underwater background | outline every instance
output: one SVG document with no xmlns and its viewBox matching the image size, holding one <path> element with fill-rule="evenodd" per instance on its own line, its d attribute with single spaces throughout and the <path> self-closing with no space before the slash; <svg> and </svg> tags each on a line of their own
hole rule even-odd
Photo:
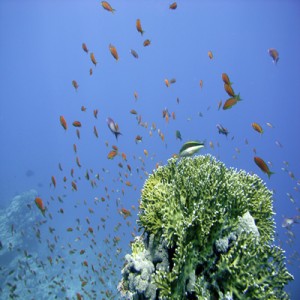
<svg viewBox="0 0 300 300">
<path fill-rule="evenodd" d="M 285 288 L 294 300 L 300 293 L 299 229 L 300 149 L 299 59 L 300 1 L 177 1 L 177 9 L 169 9 L 171 1 L 109 1 L 115 12 L 103 8 L 100 1 L 33 1 L 1 0 L 0 5 L 0 120 L 1 124 L 0 213 L 0 277 L 1 299 L 17 298 L 28 299 L 76 299 L 78 293 L 85 299 L 118 299 L 117 285 L 120 279 L 125 254 L 130 251 L 130 242 L 139 232 L 136 224 L 140 193 L 146 178 L 159 165 L 165 165 L 170 157 L 178 153 L 184 142 L 191 140 L 205 141 L 205 148 L 199 152 L 215 156 L 227 166 L 258 174 L 274 193 L 274 205 L 277 236 L 274 242 L 286 250 L 287 268 L 295 279 Z M 234 91 L 241 99 L 232 108 L 224 110 L 223 105 L 229 97 L 224 89 L 222 73 L 228 74 Z M 269 177 L 253 162 L 256 156 L 261 157 L 274 174 Z M 108 116 L 115 121 L 121 133 L 117 139 L 106 124 Z M 35 197 L 40 197 L 46 209 L 45 214 L 35 205 Z M 268 49 L 276 49 L 280 55 L 277 64 L 270 55 Z M 220 124 L 230 132 L 226 136 L 218 131 L 216 124 Z M 252 123 L 258 123 L 264 132 L 259 133 L 252 127 Z M 139 18 L 143 32 L 137 31 L 136 22 Z M 111 54 L 112 46 L 117 50 L 118 60 Z M 66 130 L 60 123 L 62 115 L 67 123 Z M 143 44 L 148 38 L 150 43 L 147 47 Z"/>
</svg>

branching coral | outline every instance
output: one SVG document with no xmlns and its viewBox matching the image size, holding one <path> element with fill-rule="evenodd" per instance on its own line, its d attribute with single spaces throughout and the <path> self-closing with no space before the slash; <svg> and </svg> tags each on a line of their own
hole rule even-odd
<svg viewBox="0 0 300 300">
<path fill-rule="evenodd" d="M 140 276 L 136 266 L 132 268 L 132 264 L 139 264 L 136 252 L 126 257 L 126 264 L 123 270 L 123 278 L 120 284 L 121 294 L 129 299 L 289 299 L 283 288 L 293 278 L 285 268 L 283 250 L 272 245 L 275 227 L 273 218 L 272 195 L 258 176 L 226 168 L 224 164 L 209 155 L 191 158 L 169 159 L 167 166 L 159 167 L 146 181 L 142 191 L 138 224 L 144 229 L 143 238 L 134 242 L 132 249 L 141 249 L 147 264 L 147 284 L 142 289 L 129 284 L 131 276 Z"/>
</svg>

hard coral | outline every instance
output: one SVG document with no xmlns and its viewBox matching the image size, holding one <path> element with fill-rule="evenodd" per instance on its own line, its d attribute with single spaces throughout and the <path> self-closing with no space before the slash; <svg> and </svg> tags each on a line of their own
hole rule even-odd
<svg viewBox="0 0 300 300">
<path fill-rule="evenodd" d="M 167 165 L 157 169 L 146 181 L 141 196 L 140 211 L 138 223 L 144 230 L 144 236 L 134 243 L 143 243 L 144 247 L 133 245 L 134 255 L 127 255 L 120 288 L 121 294 L 128 299 L 289 299 L 283 288 L 293 278 L 285 268 L 283 250 L 272 245 L 275 227 L 273 218 L 272 195 L 258 176 L 226 168 L 224 164 L 209 155 L 191 158 L 170 159 Z M 138 282 L 142 274 L 138 265 L 146 263 L 147 271 L 141 288 L 131 282 Z M 139 248 L 144 260 L 135 252 Z"/>
</svg>

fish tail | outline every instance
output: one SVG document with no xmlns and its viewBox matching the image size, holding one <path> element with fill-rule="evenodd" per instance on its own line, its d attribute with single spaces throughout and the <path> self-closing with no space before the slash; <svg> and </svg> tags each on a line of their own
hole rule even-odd
<svg viewBox="0 0 300 300">
<path fill-rule="evenodd" d="M 267 174 L 269 179 L 272 177 L 270 176 L 276 173 L 269 171 Z"/>
</svg>

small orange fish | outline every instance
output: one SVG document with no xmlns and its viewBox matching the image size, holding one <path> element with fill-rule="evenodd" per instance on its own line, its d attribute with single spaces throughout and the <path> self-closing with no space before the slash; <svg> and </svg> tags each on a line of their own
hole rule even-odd
<svg viewBox="0 0 300 300">
<path fill-rule="evenodd" d="M 117 60 L 119 59 L 118 53 L 117 52 L 116 47 L 111 44 L 109 44 L 109 49 L 113 57 Z"/>
<path fill-rule="evenodd" d="M 148 39 L 146 39 L 143 43 L 144 48 L 145 47 L 150 45 L 151 41 Z"/>
<path fill-rule="evenodd" d="M 223 82 L 229 85 L 231 85 L 232 84 L 229 79 L 228 75 L 226 73 L 222 73 L 222 78 Z"/>
<path fill-rule="evenodd" d="M 268 49 L 268 52 L 271 57 L 272 57 L 274 65 L 275 63 L 276 65 L 279 59 L 279 54 L 277 50 L 273 48 L 269 48 L 271 49 Z"/>
<path fill-rule="evenodd" d="M 66 131 L 67 129 L 67 124 L 65 119 L 64 116 L 60 116 L 60 122 L 62 126 Z"/>
<path fill-rule="evenodd" d="M 45 213 L 46 209 L 43 203 L 43 201 L 40 197 L 36 197 L 35 199 L 35 203 L 40 210 L 43 215 L 44 217 L 45 215 Z"/>
<path fill-rule="evenodd" d="M 140 19 L 137 19 L 136 21 L 136 25 L 137 31 L 141 33 L 142 36 L 144 32 L 144 30 L 142 28 Z"/>
<path fill-rule="evenodd" d="M 174 3 L 170 4 L 169 9 L 175 10 L 177 7 L 177 3 L 176 2 L 172 2 Z"/>
<path fill-rule="evenodd" d="M 165 79 L 164 81 L 166 86 L 169 87 L 170 85 L 170 83 L 168 79 Z"/>
<path fill-rule="evenodd" d="M 90 77 L 93 73 L 93 69 L 91 67 L 89 71 Z"/>
<path fill-rule="evenodd" d="M 118 147 L 115 145 L 112 146 L 113 150 L 118 151 Z"/>
<path fill-rule="evenodd" d="M 258 157 L 254 157 L 254 161 L 259 168 L 265 173 L 267 174 L 270 179 L 270 176 L 273 174 L 275 173 L 270 171 L 268 166 L 263 159 L 262 159 Z"/>
<path fill-rule="evenodd" d="M 263 129 L 262 128 L 259 124 L 254 122 L 254 123 L 251 124 L 252 128 L 259 133 L 263 134 L 261 133 L 263 133 Z"/>
<path fill-rule="evenodd" d="M 237 103 L 238 99 L 236 97 L 232 97 L 228 99 L 227 99 L 224 104 L 223 106 L 223 110 L 225 110 L 229 109 Z"/>
<path fill-rule="evenodd" d="M 213 59 L 213 55 L 212 51 L 209 50 L 208 53 L 209 58 L 212 59 Z"/>
<path fill-rule="evenodd" d="M 88 49 L 85 43 L 82 43 L 82 48 L 87 54 L 89 50 Z"/>
<path fill-rule="evenodd" d="M 98 111 L 98 109 L 95 109 L 93 112 L 95 118 L 97 119 Z"/>
<path fill-rule="evenodd" d="M 110 12 L 114 13 L 116 10 L 113 8 L 111 6 L 107 1 L 101 1 L 101 4 L 104 9 Z"/>
<path fill-rule="evenodd" d="M 131 187 L 132 185 L 133 184 L 129 181 L 127 181 L 125 182 L 126 186 Z"/>
<path fill-rule="evenodd" d="M 132 109 L 131 108 L 130 113 L 136 115 L 137 113 L 138 112 L 134 109 Z"/>
<path fill-rule="evenodd" d="M 203 82 L 202 78 L 199 82 L 200 87 L 202 90 L 203 86 Z"/>
<path fill-rule="evenodd" d="M 71 124 L 75 127 L 81 127 L 81 122 L 79 121 L 75 121 Z"/>
<path fill-rule="evenodd" d="M 76 191 L 79 190 L 77 188 L 77 184 L 73 181 L 71 183 L 73 189 Z"/>
<path fill-rule="evenodd" d="M 135 90 L 134 95 L 135 100 L 138 100 L 138 94 Z"/>
<path fill-rule="evenodd" d="M 51 180 L 54 187 L 56 187 L 56 180 L 54 176 L 51 176 Z"/>
<path fill-rule="evenodd" d="M 117 155 L 117 151 L 116 150 L 112 150 L 108 153 L 107 157 L 108 159 L 112 159 Z"/>
<path fill-rule="evenodd" d="M 79 166 L 77 167 L 81 167 L 80 161 L 78 155 L 76 158 L 76 164 Z"/>
<path fill-rule="evenodd" d="M 233 88 L 231 87 L 232 86 L 226 83 L 224 83 L 224 88 L 228 95 L 232 97 L 235 97 L 235 94 Z"/>
<path fill-rule="evenodd" d="M 73 144 L 73 149 L 76 154 L 77 152 L 77 145 L 75 144 Z"/>
<path fill-rule="evenodd" d="M 96 66 L 97 62 L 95 58 L 93 51 L 91 54 L 90 52 L 90 58 L 93 64 Z"/>
<path fill-rule="evenodd" d="M 72 84 L 76 91 L 77 91 L 77 90 L 79 86 L 76 80 L 72 80 Z"/>
<path fill-rule="evenodd" d="M 85 106 L 81 106 L 81 111 L 84 112 L 86 111 L 86 107 Z"/>
<path fill-rule="evenodd" d="M 121 155 L 123 160 L 126 161 L 127 161 L 127 157 L 125 153 L 122 153 Z"/>
</svg>

